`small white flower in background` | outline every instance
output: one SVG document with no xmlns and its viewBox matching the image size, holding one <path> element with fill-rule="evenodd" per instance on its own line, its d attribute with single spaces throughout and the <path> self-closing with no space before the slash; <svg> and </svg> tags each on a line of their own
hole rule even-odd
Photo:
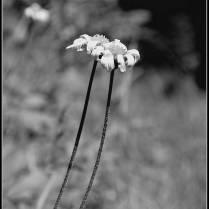
<svg viewBox="0 0 209 209">
<path fill-rule="evenodd" d="M 34 2 L 31 6 L 27 7 L 24 11 L 25 16 L 29 18 L 32 18 L 33 20 L 45 23 L 49 21 L 50 17 L 50 14 L 48 10 L 42 8 L 39 4 L 35 3 Z"/>
<path fill-rule="evenodd" d="M 102 35 L 89 36 L 85 34 L 79 37 L 79 38 L 74 40 L 73 44 L 67 47 L 66 49 L 74 48 L 78 51 L 82 51 L 86 50 L 87 53 L 90 54 L 98 60 L 102 65 L 104 67 L 109 71 L 114 70 L 112 69 L 119 68 L 120 72 L 125 72 L 127 67 L 131 67 L 135 65 L 136 62 L 140 59 L 140 55 L 138 50 L 135 49 L 127 50 L 127 47 L 117 39 L 111 42 L 104 36 Z"/>
</svg>

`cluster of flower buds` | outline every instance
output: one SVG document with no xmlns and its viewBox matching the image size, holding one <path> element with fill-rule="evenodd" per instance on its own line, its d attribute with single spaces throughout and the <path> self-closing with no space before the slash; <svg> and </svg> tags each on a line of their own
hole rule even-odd
<svg viewBox="0 0 209 209">
<path fill-rule="evenodd" d="M 111 42 L 104 36 L 102 35 L 98 35 L 90 36 L 86 34 L 84 34 L 79 37 L 79 38 L 74 40 L 73 44 L 67 47 L 66 49 L 74 48 L 78 51 L 82 51 L 86 50 L 87 53 L 91 55 L 96 59 L 109 71 L 114 70 L 112 69 L 118 68 L 121 72 L 125 72 L 127 67 L 131 67 L 139 60 L 140 56 L 139 51 L 135 49 L 127 50 L 127 47 L 123 44 L 117 39 Z"/>
<path fill-rule="evenodd" d="M 39 4 L 35 3 L 32 4 L 32 5 L 26 8 L 25 8 L 24 12 L 25 16 L 34 20 L 35 21 L 41 22 L 44 23 L 48 22 L 50 18 L 50 14 L 48 10 L 42 8 Z"/>
</svg>

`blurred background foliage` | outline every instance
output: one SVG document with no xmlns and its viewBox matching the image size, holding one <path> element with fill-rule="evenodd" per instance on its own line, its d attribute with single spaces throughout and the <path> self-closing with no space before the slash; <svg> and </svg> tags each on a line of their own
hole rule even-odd
<svg viewBox="0 0 209 209">
<path fill-rule="evenodd" d="M 117 0 L 58 0 L 36 1 L 50 12 L 50 20 L 46 22 L 35 22 L 24 16 L 24 9 L 35 1 L 29 0 L 4 0 L 3 5 L 3 116 L 3 209 L 33 209 L 52 208 L 58 193 L 72 149 L 80 118 L 91 68 L 93 63 L 91 59 L 86 55 L 72 51 L 66 51 L 65 47 L 81 34 L 103 34 L 112 39 L 116 38 L 127 44 L 129 48 L 135 47 L 140 49 L 139 41 L 143 39 L 153 40 L 155 31 L 145 26 L 153 18 L 150 10 L 137 10 L 126 12 L 119 8 Z M 206 182 L 205 178 L 206 168 L 206 117 L 205 94 L 198 89 L 191 76 L 183 76 L 179 71 L 179 66 L 161 65 L 154 64 L 148 68 L 139 63 L 133 70 L 124 74 L 116 73 L 113 94 L 111 114 L 104 151 L 98 174 L 88 201 L 87 208 L 96 209 L 139 209 L 206 209 L 205 197 L 206 193 Z M 103 121 L 108 82 L 108 73 L 98 66 L 80 146 L 69 184 L 66 189 L 59 208 L 74 208 L 78 207 L 89 179 L 97 152 Z M 175 47 L 183 54 L 190 51 L 186 66 L 191 71 L 198 61 L 193 45 L 192 35 L 193 30 L 185 16 L 180 16 L 176 23 L 181 29 L 176 32 Z M 180 66 L 185 63 L 181 59 Z"/>
</svg>

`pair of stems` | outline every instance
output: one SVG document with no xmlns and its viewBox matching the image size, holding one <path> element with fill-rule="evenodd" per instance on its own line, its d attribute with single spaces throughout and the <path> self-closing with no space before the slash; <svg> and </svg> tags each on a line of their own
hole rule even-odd
<svg viewBox="0 0 209 209">
<path fill-rule="evenodd" d="M 95 74 L 97 63 L 95 59 L 93 66 L 91 74 L 87 91 L 84 106 L 82 115 L 79 127 L 74 145 L 72 153 L 67 169 L 62 185 L 55 203 L 54 208 L 55 209 L 57 209 L 66 185 L 68 178 L 69 175 L 72 168 L 73 162 L 76 154 L 80 139 L 84 123 L 88 105 L 90 96 L 91 89 L 93 81 Z M 95 176 L 97 171 L 101 156 L 105 138 L 107 126 L 111 100 L 112 90 L 113 86 L 114 74 L 115 69 L 113 69 L 110 74 L 110 78 L 109 85 L 107 101 L 105 115 L 103 128 L 101 140 L 96 160 L 90 180 L 83 198 L 81 203 L 79 209 L 83 209 L 85 206 L 86 201 L 89 193 L 92 187 Z"/>
</svg>

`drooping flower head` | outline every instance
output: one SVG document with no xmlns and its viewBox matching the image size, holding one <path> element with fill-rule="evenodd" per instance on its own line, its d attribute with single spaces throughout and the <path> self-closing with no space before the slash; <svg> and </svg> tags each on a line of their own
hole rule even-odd
<svg viewBox="0 0 209 209">
<path fill-rule="evenodd" d="M 140 56 L 138 50 L 134 49 L 130 50 L 127 50 L 127 47 L 117 39 L 114 40 L 114 41 L 107 43 L 103 45 L 105 50 L 105 52 L 107 51 L 111 53 L 111 56 L 109 53 L 104 53 L 100 60 L 101 64 L 108 70 L 111 70 L 117 67 L 121 72 L 125 72 L 127 67 L 131 67 L 139 60 Z M 113 62 L 115 63 L 114 66 L 112 67 L 111 68 Z M 115 64 L 117 65 L 116 67 L 115 65 Z"/>
<path fill-rule="evenodd" d="M 115 40 L 104 45 L 105 50 L 107 50 L 111 52 L 111 58 L 110 55 L 108 61 L 116 63 L 118 68 L 119 68 L 121 72 L 125 72 L 126 69 L 125 64 L 125 60 L 124 62 L 123 56 L 127 51 L 127 47 L 123 44 L 117 39 L 115 39 Z M 117 66 L 113 65 L 115 66 L 111 69 L 107 68 L 106 65 L 108 64 L 105 59 L 105 62 L 104 59 L 106 55 L 104 54 L 101 59 L 101 64 L 106 68 L 109 70 L 111 70 L 115 68 Z"/>
<path fill-rule="evenodd" d="M 118 68 L 121 72 L 125 72 L 127 68 L 128 67 L 132 67 L 139 60 L 140 56 L 139 51 L 135 49 L 127 50 L 127 47 L 117 39 L 111 42 L 104 36 L 102 35 L 96 35 L 91 37 L 91 36 L 84 34 L 85 35 L 81 35 L 78 39 L 74 40 L 73 44 L 67 47 L 67 49 L 72 48 L 76 49 L 78 51 L 82 51 L 86 50 L 87 53 L 91 55 L 100 62 L 103 67 L 109 71 L 114 70 L 112 69 Z"/>
</svg>

